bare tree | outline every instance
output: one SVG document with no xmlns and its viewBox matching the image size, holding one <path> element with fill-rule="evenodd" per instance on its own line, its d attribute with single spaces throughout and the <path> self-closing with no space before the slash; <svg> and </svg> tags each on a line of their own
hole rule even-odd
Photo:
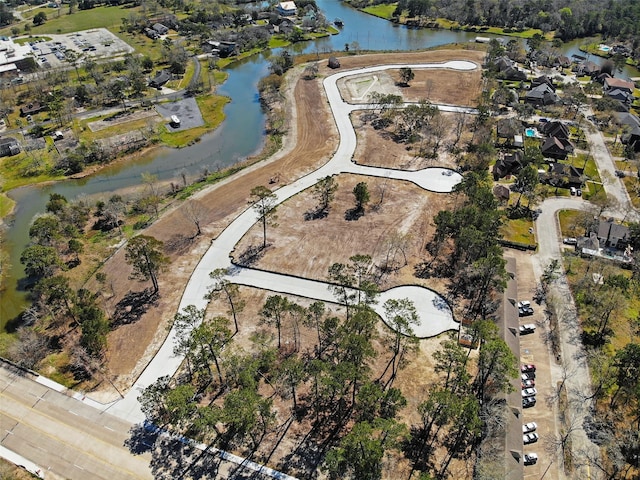
<svg viewBox="0 0 640 480">
<path fill-rule="evenodd" d="M 241 313 L 246 305 L 246 302 L 240 297 L 238 285 L 230 282 L 225 278 L 228 273 L 226 269 L 217 269 L 208 274 L 214 283 L 206 297 L 208 299 L 216 298 L 221 295 L 226 297 L 226 298 L 229 303 L 229 312 L 233 317 L 235 328 L 235 333 L 238 333 L 238 314 Z"/>
<path fill-rule="evenodd" d="M 194 224 L 196 228 L 196 232 L 193 238 L 202 235 L 201 224 L 204 218 L 207 211 L 204 205 L 200 202 L 196 200 L 188 200 L 183 207 L 182 211 L 185 217 Z"/>
</svg>

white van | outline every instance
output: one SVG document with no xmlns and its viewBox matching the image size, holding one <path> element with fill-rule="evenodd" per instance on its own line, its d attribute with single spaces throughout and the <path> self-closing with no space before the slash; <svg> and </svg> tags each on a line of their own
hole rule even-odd
<svg viewBox="0 0 640 480">
<path fill-rule="evenodd" d="M 176 127 L 180 125 L 180 120 L 178 116 L 174 115 L 172 115 L 170 119 L 172 125 Z"/>
</svg>

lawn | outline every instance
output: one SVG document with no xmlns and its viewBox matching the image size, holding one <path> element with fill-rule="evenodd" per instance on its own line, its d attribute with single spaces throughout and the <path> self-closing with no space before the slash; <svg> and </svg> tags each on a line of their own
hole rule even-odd
<svg viewBox="0 0 640 480">
<path fill-rule="evenodd" d="M 374 16 L 389 20 L 392 16 L 394 11 L 395 11 L 398 4 L 394 3 L 392 4 L 382 4 L 371 6 L 366 7 L 362 10 L 366 13 L 370 14 Z"/>
<path fill-rule="evenodd" d="M 124 9 L 118 6 L 104 6 L 86 10 L 80 10 L 70 15 L 62 11 L 59 17 L 51 15 L 56 11 L 52 9 L 44 9 L 49 19 L 42 25 L 38 26 L 32 25 L 30 34 L 34 35 L 50 33 L 66 33 L 104 27 L 105 28 L 116 27 L 112 30 L 117 31 L 122 24 L 122 19 L 127 17 L 132 13 L 137 11 L 137 8 L 129 9 Z M 11 28 L 6 28 L 0 33 L 9 34 Z"/>
<path fill-rule="evenodd" d="M 535 232 L 533 221 L 530 219 L 505 219 L 505 223 L 501 227 L 500 232 L 504 240 L 526 244 L 535 244 L 536 242 L 534 233 L 530 233 L 530 228 Z"/>
<path fill-rule="evenodd" d="M 572 237 L 581 236 L 584 232 L 579 230 L 578 225 L 581 214 L 583 215 L 583 212 L 576 210 L 561 210 L 558 214 L 559 223 L 560 223 L 561 236 L 566 237 Z"/>
<path fill-rule="evenodd" d="M 640 208 L 640 179 L 637 177 L 627 176 L 621 179 L 626 188 L 632 203 L 635 208 Z"/>
<path fill-rule="evenodd" d="M 15 204 L 15 202 L 3 193 L 0 193 L 0 219 L 4 219 L 12 210 Z"/>
</svg>

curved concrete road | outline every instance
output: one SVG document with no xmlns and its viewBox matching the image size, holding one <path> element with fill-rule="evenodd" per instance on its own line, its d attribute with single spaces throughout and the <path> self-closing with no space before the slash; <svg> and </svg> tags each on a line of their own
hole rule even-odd
<svg viewBox="0 0 640 480">
<path fill-rule="evenodd" d="M 477 68 L 476 64 L 466 61 L 452 61 L 434 64 L 385 65 L 350 71 L 343 71 L 326 78 L 323 82 L 340 137 L 340 143 L 332 159 L 317 170 L 276 191 L 277 203 L 281 203 L 318 182 L 322 178 L 342 173 L 365 175 L 410 181 L 427 190 L 437 192 L 450 192 L 462 179 L 458 173 L 448 169 L 430 168 L 412 172 L 359 165 L 352 161 L 356 146 L 356 135 L 350 120 L 350 115 L 354 110 L 371 109 L 372 105 L 351 105 L 344 102 L 336 84 L 339 79 L 352 75 L 406 67 L 417 69 L 446 68 L 460 70 L 471 70 Z M 337 303 L 327 283 L 235 266 L 231 264 L 230 254 L 243 236 L 256 223 L 256 215 L 251 207 L 240 215 L 215 239 L 194 270 L 181 299 L 179 311 L 190 305 L 205 309 L 207 302 L 205 296 L 213 284 L 208 274 L 215 269 L 223 268 L 230 272 L 228 279 L 235 283 Z M 444 299 L 431 290 L 416 286 L 403 286 L 381 293 L 381 303 L 390 298 L 409 298 L 414 301 L 420 317 L 420 325 L 414 329 L 418 337 L 430 337 L 445 331 L 459 328 L 459 324 L 453 320 L 452 312 Z M 144 420 L 137 398 L 144 389 L 162 376 L 175 374 L 183 359 L 172 354 L 177 334 L 172 330 L 153 359 L 124 398 L 108 406 L 110 413 L 136 423 Z M 473 109 L 443 105 L 435 105 L 443 111 L 460 111 L 472 114 L 477 112 Z M 382 308 L 380 304 L 375 311 L 382 314 Z"/>
</svg>

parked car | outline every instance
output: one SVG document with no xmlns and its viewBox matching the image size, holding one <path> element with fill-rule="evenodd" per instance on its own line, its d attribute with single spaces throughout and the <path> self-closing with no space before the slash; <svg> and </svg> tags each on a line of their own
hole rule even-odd
<svg viewBox="0 0 640 480">
<path fill-rule="evenodd" d="M 536 369 L 535 365 L 531 364 L 522 364 L 521 367 L 521 372 L 524 373 L 535 372 L 536 370 Z"/>
<path fill-rule="evenodd" d="M 519 327 L 519 331 L 521 335 L 530 334 L 535 332 L 536 326 L 535 324 L 524 324 L 526 325 L 522 325 Z"/>
<path fill-rule="evenodd" d="M 518 308 L 529 307 L 531 307 L 531 302 L 526 300 L 522 301 L 519 301 L 517 305 Z"/>
<path fill-rule="evenodd" d="M 523 379 L 521 383 L 522 389 L 534 387 L 535 385 L 535 380 L 531 379 Z"/>
<path fill-rule="evenodd" d="M 522 402 L 523 408 L 529 408 L 535 406 L 536 402 L 536 398 L 534 397 L 526 397 L 522 399 Z"/>
<path fill-rule="evenodd" d="M 575 196 L 577 192 L 577 189 L 574 187 L 570 187 L 570 194 L 573 196 Z"/>
<path fill-rule="evenodd" d="M 577 239 L 573 237 L 568 237 L 563 239 L 563 243 L 569 245 L 576 245 L 577 243 Z"/>
<path fill-rule="evenodd" d="M 523 425 L 523 434 L 526 434 L 534 431 L 537 430 L 537 424 L 534 422 L 530 422 Z"/>
<path fill-rule="evenodd" d="M 523 442 L 525 445 L 537 442 L 539 439 L 539 435 L 536 433 L 530 433 L 523 435 Z"/>
<path fill-rule="evenodd" d="M 522 307 L 518 308 L 519 316 L 528 316 L 533 315 L 534 311 L 532 307 L 528 306 L 526 307 Z"/>
<path fill-rule="evenodd" d="M 530 380 L 535 380 L 535 372 L 526 372 L 521 374 L 521 378 L 523 381 Z"/>
<path fill-rule="evenodd" d="M 578 196 L 582 196 L 582 191 L 579 187 L 576 191 L 576 195 Z"/>
<path fill-rule="evenodd" d="M 527 388 L 522 390 L 522 397 L 532 397 L 536 395 L 537 394 L 537 390 L 535 388 L 531 387 L 532 388 Z"/>
<path fill-rule="evenodd" d="M 615 175 L 620 178 L 624 178 L 625 176 L 625 172 L 620 170 L 615 170 Z"/>
<path fill-rule="evenodd" d="M 526 466 L 533 465 L 537 463 L 538 459 L 538 455 L 535 453 L 530 453 L 528 454 L 524 454 L 523 458 L 525 467 Z"/>
</svg>

